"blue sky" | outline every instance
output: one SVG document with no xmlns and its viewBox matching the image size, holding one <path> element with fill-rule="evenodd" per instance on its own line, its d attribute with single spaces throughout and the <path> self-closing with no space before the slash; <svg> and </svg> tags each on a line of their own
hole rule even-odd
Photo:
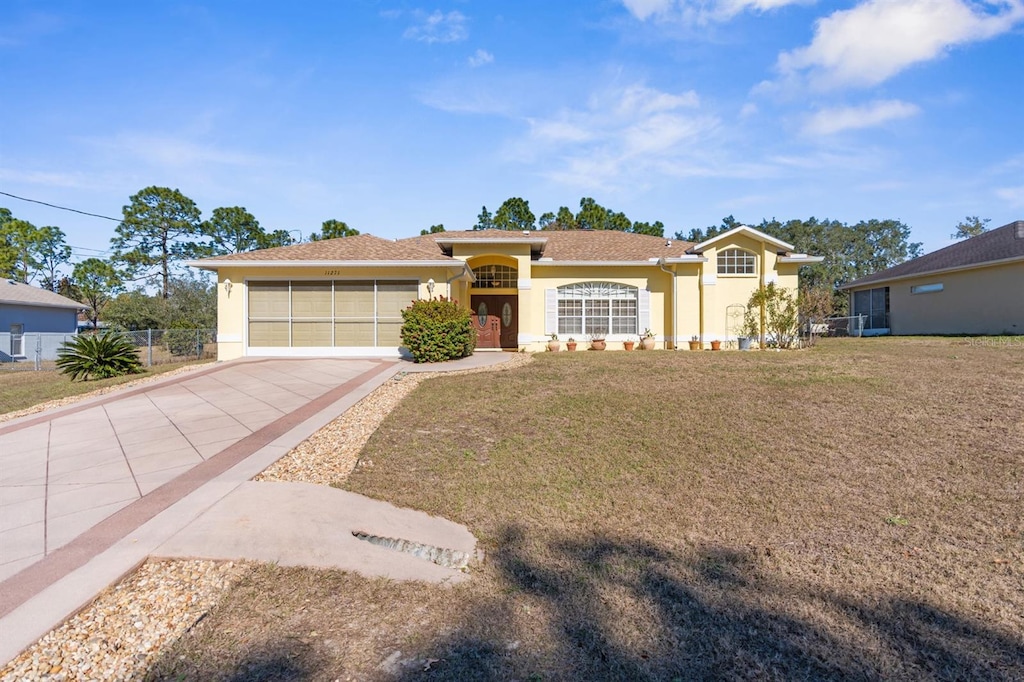
<svg viewBox="0 0 1024 682">
<path fill-rule="evenodd" d="M 664 221 L 667 233 L 719 223 L 726 214 L 756 226 L 763 218 L 901 219 L 928 251 L 946 245 L 956 223 L 969 214 L 989 218 L 993 227 L 1024 217 L 1024 133 L 1019 105 L 1024 92 L 1024 1 L 882 0 L 831 2 L 776 0 L 648 0 L 472 2 L 327 1 L 210 3 L 5 0 L 0 7 L 0 76 L 6 105 L 0 109 L 0 191 L 116 217 L 130 195 L 149 185 L 174 186 L 196 201 L 206 217 L 217 206 L 245 205 L 267 229 L 300 230 L 304 237 L 330 217 L 383 237 L 410 236 L 437 222 L 451 229 L 470 229 L 483 204 L 493 211 L 509 196 L 523 196 L 537 215 L 589 196 L 635 220 Z M 116 224 L 0 197 L 17 217 L 64 228 L 78 258 L 105 251 Z"/>
</svg>

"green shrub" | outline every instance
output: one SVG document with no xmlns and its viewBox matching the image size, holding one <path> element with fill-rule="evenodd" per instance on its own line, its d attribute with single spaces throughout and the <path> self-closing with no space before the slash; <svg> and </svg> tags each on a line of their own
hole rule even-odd
<svg viewBox="0 0 1024 682">
<path fill-rule="evenodd" d="M 125 335 L 115 332 L 105 332 L 97 335 L 80 335 L 62 345 L 58 352 L 57 366 L 62 373 L 70 376 L 71 380 L 95 378 L 106 378 L 142 372 L 143 367 L 133 343 Z"/>
<path fill-rule="evenodd" d="M 202 355 L 204 331 L 193 328 L 173 328 L 165 331 L 163 339 L 171 355 L 198 358 Z"/>
<path fill-rule="evenodd" d="M 401 336 L 403 344 L 410 352 L 415 362 L 440 362 L 472 355 L 476 341 L 476 333 L 472 324 L 470 311 L 460 307 L 457 302 L 441 297 L 437 299 L 414 301 L 410 307 L 402 311 L 403 321 Z"/>
</svg>

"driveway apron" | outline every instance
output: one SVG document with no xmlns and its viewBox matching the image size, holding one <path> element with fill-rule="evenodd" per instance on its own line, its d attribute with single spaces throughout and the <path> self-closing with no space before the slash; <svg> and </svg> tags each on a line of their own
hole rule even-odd
<svg viewBox="0 0 1024 682">
<path fill-rule="evenodd" d="M 312 416 L 364 385 L 364 395 L 399 370 L 396 360 L 266 359 L 232 362 L 0 424 L 0 619 L 55 580 L 79 567 L 189 493 Z"/>
</svg>

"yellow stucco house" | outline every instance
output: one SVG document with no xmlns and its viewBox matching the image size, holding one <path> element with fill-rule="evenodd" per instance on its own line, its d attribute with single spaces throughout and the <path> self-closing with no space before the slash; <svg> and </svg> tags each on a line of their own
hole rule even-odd
<svg viewBox="0 0 1024 682">
<path fill-rule="evenodd" d="M 471 308 L 478 335 L 478 349 L 542 351 L 551 334 L 580 341 L 602 335 L 611 350 L 651 329 L 660 348 L 688 347 L 688 340 L 735 342 L 749 296 L 760 286 L 771 282 L 796 292 L 798 268 L 822 258 L 793 252 L 793 246 L 750 227 L 740 226 L 699 244 L 617 231 L 545 231 L 511 232 L 495 230 L 446 232 L 390 241 L 367 234 L 197 260 L 189 265 L 218 273 L 218 354 L 221 361 L 246 356 L 400 356 L 401 311 L 414 299 L 445 296 Z"/>
</svg>

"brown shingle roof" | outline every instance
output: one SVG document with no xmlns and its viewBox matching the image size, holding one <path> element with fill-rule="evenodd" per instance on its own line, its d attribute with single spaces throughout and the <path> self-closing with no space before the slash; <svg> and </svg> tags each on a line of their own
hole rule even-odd
<svg viewBox="0 0 1024 682">
<path fill-rule="evenodd" d="M 195 265 L 202 267 L 204 263 L 218 262 L 303 261 L 436 261 L 449 259 L 434 245 L 422 245 L 411 243 L 407 240 L 397 241 L 380 238 L 367 233 L 354 236 L 338 238 L 213 257 L 196 261 Z"/>
<path fill-rule="evenodd" d="M 51 291 L 28 284 L 10 281 L 7 278 L 0 280 L 0 303 L 61 308 L 83 309 L 87 306 Z"/>
<path fill-rule="evenodd" d="M 684 256 L 693 243 L 661 237 L 608 230 L 531 231 L 526 233 L 519 231 L 482 230 L 478 231 L 461 231 L 437 233 L 404 239 L 398 243 L 430 244 L 434 248 L 440 248 L 436 241 L 467 241 L 500 239 L 513 241 L 542 239 L 547 242 L 541 247 L 541 257 L 555 261 L 613 262 L 618 261 L 648 261 L 653 258 L 674 258 Z"/>
<path fill-rule="evenodd" d="M 1024 239 L 1016 235 L 1021 221 L 1017 221 L 939 250 L 861 278 L 840 288 L 844 289 L 939 271 L 961 269 L 1007 259 L 1024 258 Z"/>
<path fill-rule="evenodd" d="M 573 261 L 596 262 L 647 262 L 652 259 L 682 257 L 694 243 L 660 237 L 608 230 L 532 231 L 525 233 L 519 231 L 484 230 L 444 232 L 418 236 L 393 241 L 367 234 L 207 258 L 193 262 L 196 267 L 214 267 L 218 264 L 235 262 L 242 263 L 294 261 L 456 261 L 449 256 L 450 247 L 437 242 L 492 240 L 544 242 L 533 246 L 542 258 L 558 262 Z"/>
</svg>

